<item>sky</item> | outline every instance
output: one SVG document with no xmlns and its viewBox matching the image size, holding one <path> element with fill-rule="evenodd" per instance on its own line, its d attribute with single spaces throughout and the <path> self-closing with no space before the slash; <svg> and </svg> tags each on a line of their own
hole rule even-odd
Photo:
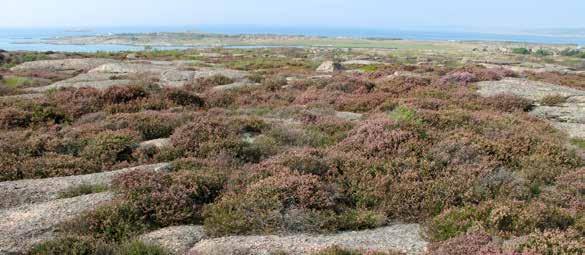
<svg viewBox="0 0 585 255">
<path fill-rule="evenodd" d="M 428 27 L 473 28 L 501 28 L 522 29 L 545 28 L 585 28 L 585 1 L 581 0 L 408 0 L 280 0 L 2 0 L 0 12 L 0 27 L 69 27 L 164 26 L 231 25 L 255 25 L 277 27 L 281 26 L 294 27 L 339 27 L 387 29 Z"/>
</svg>

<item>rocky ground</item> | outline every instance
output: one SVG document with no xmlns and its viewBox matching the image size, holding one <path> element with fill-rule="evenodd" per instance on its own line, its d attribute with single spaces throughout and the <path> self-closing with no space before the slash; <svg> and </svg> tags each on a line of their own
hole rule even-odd
<svg viewBox="0 0 585 255">
<path fill-rule="evenodd" d="M 266 255 L 281 252 L 285 254 L 298 255 L 315 253 L 330 247 L 336 246 L 348 249 L 354 249 L 368 251 L 376 251 L 383 252 L 394 251 L 403 252 L 407 254 L 423 254 L 426 249 L 427 243 L 421 236 L 421 227 L 417 224 L 399 224 L 372 230 L 340 233 L 331 235 L 306 235 L 302 234 L 298 235 L 282 236 L 237 236 L 203 240 L 198 243 L 187 254 L 196 255 L 244 254 L 253 254 Z"/>
<path fill-rule="evenodd" d="M 38 243 L 55 238 L 58 225 L 114 199 L 118 194 L 113 191 L 106 191 L 63 198 L 62 194 L 82 185 L 109 187 L 115 177 L 131 172 L 150 173 L 167 172 L 172 163 L 157 163 L 85 175 L 0 182 L 0 254 L 22 254 Z M 330 234 L 298 234 L 231 236 L 214 238 L 206 233 L 203 226 L 197 225 L 171 226 L 138 236 L 138 240 L 165 248 L 173 254 L 206 255 L 235 254 L 273 254 L 279 252 L 292 255 L 313 253 L 334 246 L 365 251 L 387 251 L 411 254 L 423 254 L 427 252 L 431 241 L 425 237 L 424 221 L 419 224 L 391 224 L 373 229 L 360 231 L 346 231 Z M 45 92 L 65 88 L 96 88 L 101 90 L 116 86 L 126 86 L 142 80 L 147 80 L 163 87 L 182 87 L 193 84 L 197 79 L 221 75 L 233 81 L 229 84 L 214 86 L 208 90 L 215 92 L 224 92 L 228 90 L 245 91 L 266 86 L 250 79 L 250 72 L 197 61 L 175 60 L 117 60 L 97 58 L 50 60 L 29 62 L 13 67 L 11 72 L 32 72 L 40 70 L 67 73 L 72 77 L 45 86 L 25 88 L 27 94 L 3 97 L 9 100 L 32 99 L 45 96 Z M 572 138 L 585 139 L 585 90 L 545 82 L 533 81 L 521 76 L 516 78 L 506 78 L 469 84 L 464 84 L 477 88 L 477 94 L 491 99 L 503 95 L 514 95 L 532 101 L 531 115 L 549 122 Z M 286 83 L 274 90 L 282 90 L 284 94 L 299 81 L 317 81 L 331 79 L 339 73 L 357 76 L 367 74 L 361 66 L 375 65 L 381 69 L 391 64 L 376 60 L 353 59 L 343 62 L 325 61 L 312 73 L 286 76 Z M 307 117 L 346 121 L 351 125 L 368 119 L 370 113 L 341 109 L 330 109 L 319 112 L 304 105 L 300 105 Z M 433 78 L 432 74 L 399 70 L 380 77 L 372 75 L 377 82 L 401 80 L 410 81 L 429 80 Z M 306 123 L 298 119 L 268 115 L 256 118 L 271 125 L 284 127 L 292 132 L 303 129 Z M 503 67 L 520 72 L 548 72 L 552 71 L 579 76 L 584 72 L 556 66 L 541 66 L 533 68 L 507 65 Z M 171 148 L 176 142 L 168 137 L 139 142 L 136 147 L 140 150 Z M 246 130 L 244 140 L 252 144 L 260 137 L 255 130 Z M 329 95 L 304 93 L 304 97 L 325 97 Z M 410 113 L 406 112 L 397 117 L 410 120 Z M 243 115 L 247 109 L 230 109 Z M 551 97 L 559 100 L 553 104 L 547 103 Z M 409 125 L 421 124 L 415 119 Z M 431 109 L 434 102 L 426 102 Z M 493 64 L 486 64 L 489 68 L 494 68 Z M 294 72 L 286 69 L 286 75 Z M 374 144 L 376 140 L 367 140 Z M 518 182 L 526 180 L 518 178 Z"/>
<path fill-rule="evenodd" d="M 113 197 L 113 193 L 107 193 L 92 194 L 78 197 L 63 199 L 59 199 L 41 203 L 23 205 L 11 208 L 0 210 L 0 254 L 17 254 L 24 253 L 33 246 L 43 241 L 50 240 L 56 236 L 55 230 L 58 225 L 76 217 L 84 212 L 92 210 L 104 203 L 110 201 Z"/>
<path fill-rule="evenodd" d="M 585 91 L 543 82 L 538 82 L 515 78 L 510 78 L 499 81 L 493 81 L 481 82 L 477 84 L 479 94 L 485 96 L 495 96 L 505 94 L 512 94 L 534 101 L 536 106 L 532 111 L 533 115 L 550 121 L 554 126 L 565 132 L 574 138 L 585 139 Z M 562 98 L 562 102 L 557 105 L 543 105 L 542 100 L 548 97 L 558 97 Z"/>
</svg>

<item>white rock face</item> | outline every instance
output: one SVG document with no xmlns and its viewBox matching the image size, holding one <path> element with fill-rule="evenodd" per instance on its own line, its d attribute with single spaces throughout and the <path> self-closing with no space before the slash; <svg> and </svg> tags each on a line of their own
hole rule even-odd
<svg viewBox="0 0 585 255">
<path fill-rule="evenodd" d="M 420 236 L 421 228 L 418 224 L 399 224 L 391 226 L 372 230 L 350 232 L 328 235 L 311 235 L 303 234 L 284 236 L 235 236 L 204 240 L 196 244 L 188 253 L 191 255 L 266 255 L 281 252 L 291 255 L 311 254 L 333 246 L 339 246 L 344 248 L 371 251 L 400 251 L 410 254 L 423 254 L 426 250 L 428 243 Z"/>
</svg>

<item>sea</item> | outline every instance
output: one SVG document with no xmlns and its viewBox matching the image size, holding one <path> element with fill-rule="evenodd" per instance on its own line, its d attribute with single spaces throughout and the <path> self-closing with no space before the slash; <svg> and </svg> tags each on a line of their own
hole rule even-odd
<svg viewBox="0 0 585 255">
<path fill-rule="evenodd" d="M 323 36 L 367 38 L 385 38 L 427 41 L 497 41 L 554 44 L 570 44 L 585 46 L 585 36 L 545 35 L 536 35 L 517 33 L 497 33 L 466 31 L 410 29 L 390 29 L 386 30 L 370 29 L 342 28 L 282 27 L 249 26 L 239 25 L 205 25 L 203 26 L 177 27 L 107 27 L 75 29 L 67 28 L 0 28 L 0 49 L 11 51 L 45 51 L 68 52 L 100 52 L 139 51 L 144 49 L 144 47 L 125 45 L 60 45 L 48 44 L 41 42 L 45 39 L 74 36 L 87 36 L 138 33 L 173 32 L 200 32 L 230 34 L 269 34 L 292 35 Z M 190 47 L 154 47 L 158 49 L 185 49 Z"/>
</svg>

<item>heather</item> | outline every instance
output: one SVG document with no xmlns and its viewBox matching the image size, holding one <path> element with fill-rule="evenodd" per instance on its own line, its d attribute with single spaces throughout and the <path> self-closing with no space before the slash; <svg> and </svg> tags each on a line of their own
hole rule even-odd
<svg viewBox="0 0 585 255">
<path fill-rule="evenodd" d="M 400 64 L 362 67 L 362 72 L 335 72 L 329 77 L 315 77 L 314 64 L 303 48 L 283 52 L 296 58 L 257 57 L 265 50 L 250 50 L 236 57 L 227 49 L 224 56 L 209 61 L 236 69 L 255 71 L 246 77 L 256 85 L 219 91 L 213 87 L 234 83 L 233 79 L 220 75 L 197 79 L 181 88 L 168 88 L 150 81 L 141 81 L 129 86 L 113 86 L 105 89 L 71 88 L 53 90 L 38 98 L 0 101 L 0 181 L 80 175 L 113 170 L 149 163 L 171 162 L 170 170 L 155 172 L 135 171 L 116 176 L 111 187 L 80 186 L 63 193 L 61 197 L 72 197 L 109 190 L 117 194 L 114 200 L 61 226 L 62 241 L 42 243 L 32 254 L 56 254 L 65 250 L 79 249 L 79 254 L 94 254 L 104 248 L 113 254 L 165 254 L 156 249 L 131 242 L 136 235 L 166 227 L 192 224 L 203 225 L 208 236 L 320 233 L 370 229 L 398 222 L 425 224 L 425 234 L 432 243 L 430 254 L 578 254 L 583 252 L 584 224 L 583 159 L 579 157 L 582 141 L 572 140 L 548 123 L 527 113 L 537 104 L 555 106 L 564 103 L 562 96 L 549 96 L 537 102 L 507 94 L 483 98 L 475 92 L 474 82 L 499 80 L 521 75 L 506 69 L 467 65 L 434 67 Z M 555 74 L 525 74 L 531 79 L 556 81 L 579 89 L 577 78 Z M 146 52 L 139 58 L 180 59 L 180 54 Z M 359 254 L 363 252 L 332 247 L 318 254 Z M 524 239 L 510 251 L 503 246 L 503 240 Z M 169 142 L 167 146 L 140 146 L 145 142 L 161 139 Z M 410 76 L 399 76 L 400 72 L 411 72 Z M 116 253 L 129 248 L 133 253 Z"/>
</svg>

